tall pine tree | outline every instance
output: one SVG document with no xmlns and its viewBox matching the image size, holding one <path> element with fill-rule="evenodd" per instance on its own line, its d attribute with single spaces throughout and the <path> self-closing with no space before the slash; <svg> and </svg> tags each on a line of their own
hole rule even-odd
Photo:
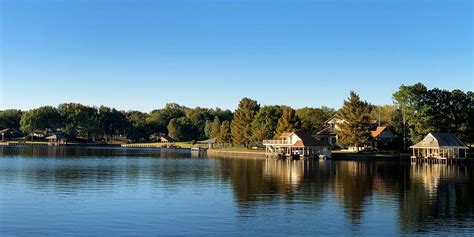
<svg viewBox="0 0 474 237">
<path fill-rule="evenodd" d="M 339 142 L 344 145 L 356 147 L 358 151 L 358 148 L 368 143 L 371 135 L 370 130 L 370 123 L 371 106 L 365 101 L 361 101 L 359 96 L 355 92 L 351 91 L 348 100 L 344 101 L 343 107 L 338 111 L 336 115 L 338 119 L 342 120 L 336 132 L 339 138 Z"/>
<path fill-rule="evenodd" d="M 223 121 L 219 130 L 217 137 L 217 142 L 220 143 L 230 143 L 232 142 L 231 129 L 230 122 L 228 121 Z"/>
<path fill-rule="evenodd" d="M 247 147 L 250 145 L 252 134 L 252 123 L 254 118 L 260 107 L 257 101 L 247 98 L 243 98 L 239 103 L 238 109 L 235 111 L 234 118 L 232 121 L 231 125 L 232 141 L 233 145 L 238 146 L 243 146 Z"/>
<path fill-rule="evenodd" d="M 276 130 L 275 135 L 276 138 L 280 136 L 283 132 L 292 132 L 299 131 L 301 127 L 301 122 L 299 118 L 296 114 L 295 110 L 289 107 L 284 107 L 282 116 L 278 121 Z"/>
<path fill-rule="evenodd" d="M 221 125 L 221 123 L 218 117 L 216 115 L 214 119 L 214 120 L 211 124 L 211 130 L 210 128 L 209 138 L 214 138 L 218 136 Z"/>
</svg>

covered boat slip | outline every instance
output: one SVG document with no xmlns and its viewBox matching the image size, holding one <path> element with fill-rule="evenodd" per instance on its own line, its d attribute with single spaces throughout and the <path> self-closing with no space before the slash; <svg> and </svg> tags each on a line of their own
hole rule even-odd
<svg viewBox="0 0 474 237">
<path fill-rule="evenodd" d="M 445 163 L 453 162 L 467 159 L 467 153 L 468 147 L 453 134 L 449 133 L 429 133 L 423 140 L 409 148 L 413 148 L 413 153 L 411 157 L 411 162 Z"/>
<path fill-rule="evenodd" d="M 313 137 L 309 134 L 301 132 L 286 132 L 281 134 L 278 140 L 264 140 L 263 144 L 266 148 L 266 157 L 299 159 L 300 158 L 321 158 L 319 157 L 330 158 L 331 156 L 331 151 L 329 143 L 320 141 Z"/>
</svg>

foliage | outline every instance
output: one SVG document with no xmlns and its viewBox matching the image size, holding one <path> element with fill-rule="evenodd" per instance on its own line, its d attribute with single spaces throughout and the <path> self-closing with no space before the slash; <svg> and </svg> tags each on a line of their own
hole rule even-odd
<svg viewBox="0 0 474 237">
<path fill-rule="evenodd" d="M 336 130 L 336 132 L 339 138 L 339 142 L 344 145 L 351 146 L 358 148 L 368 143 L 370 136 L 370 120 L 371 106 L 365 101 L 361 101 L 359 96 L 355 92 L 351 91 L 348 100 L 345 100 L 342 108 L 338 111 L 336 115 L 338 119 L 342 120 L 342 122 L 339 126 L 340 129 Z"/>
<path fill-rule="evenodd" d="M 117 111 L 116 109 L 102 106 L 98 110 L 99 120 L 101 132 L 105 137 L 105 138 L 110 137 L 115 137 L 113 136 L 124 134 L 127 127 L 127 119 L 124 113 Z"/>
<path fill-rule="evenodd" d="M 230 143 L 232 142 L 231 127 L 231 123 L 228 121 L 223 121 L 219 130 L 217 137 L 217 142 L 220 143 Z"/>
<path fill-rule="evenodd" d="M 63 121 L 62 127 L 64 131 L 70 135 L 88 138 L 91 137 L 95 138 L 102 134 L 102 127 L 100 119 L 99 112 L 97 108 L 76 103 L 68 103 L 64 104 L 61 104 L 57 107 Z"/>
<path fill-rule="evenodd" d="M 182 118 L 172 118 L 167 127 L 168 131 L 169 131 L 168 135 L 173 138 L 179 141 L 188 141 L 193 140 L 196 135 L 197 131 L 197 129 L 190 119 L 185 117 L 180 117 Z"/>
<path fill-rule="evenodd" d="M 155 110 L 151 112 L 147 118 L 147 122 L 152 130 L 156 133 L 164 133 L 164 134 L 168 133 L 167 127 L 170 122 L 173 118 L 180 118 L 185 116 L 185 107 L 182 106 L 175 103 L 167 103 L 163 109 Z"/>
<path fill-rule="evenodd" d="M 149 129 L 149 127 L 146 120 L 147 120 L 148 115 L 139 111 L 129 111 L 125 113 L 125 114 L 127 122 L 127 127 L 126 125 L 125 133 L 127 138 L 133 141 L 137 141 L 144 140 L 148 138 L 149 138 L 152 133 L 151 129 Z"/>
<path fill-rule="evenodd" d="M 296 110 L 296 115 L 300 118 L 301 122 L 301 131 L 311 134 L 315 135 L 319 131 L 325 126 L 325 122 L 329 119 L 335 114 L 335 110 L 331 108 L 325 107 L 324 106 L 320 108 L 312 108 L 306 107 Z"/>
<path fill-rule="evenodd" d="M 8 109 L 6 110 L 0 111 L 0 129 L 4 129 L 9 128 L 19 130 L 20 126 L 20 121 L 23 113 L 21 110 L 13 109 Z"/>
<path fill-rule="evenodd" d="M 431 132 L 448 132 L 457 134 L 463 141 L 472 143 L 473 139 L 472 134 L 472 124 L 473 107 L 472 92 L 465 93 L 459 90 L 448 91 L 435 88 L 430 90 L 420 83 L 409 86 L 402 85 L 397 92 L 393 93 L 393 98 L 400 111 L 402 120 L 405 119 L 405 126 L 409 137 L 412 143 L 418 142 L 427 134 Z"/>
<path fill-rule="evenodd" d="M 192 139 L 203 139 L 208 137 L 205 134 L 205 125 L 206 121 L 211 120 L 214 118 L 211 114 L 208 109 L 197 107 L 193 109 L 186 109 L 186 117 L 188 117 L 197 130 L 196 137 Z"/>
<path fill-rule="evenodd" d="M 35 109 L 29 110 L 22 115 L 20 122 L 20 130 L 24 132 L 29 133 L 35 130 L 40 130 L 55 129 L 61 126 L 61 117 L 57 109 L 51 106 L 45 106 Z"/>
<path fill-rule="evenodd" d="M 213 138 L 218 136 L 220 130 L 221 124 L 221 123 L 218 116 L 217 115 L 212 123 L 211 122 L 211 127 L 210 132 L 208 138 Z"/>
<path fill-rule="evenodd" d="M 371 120 L 374 120 L 378 122 L 380 121 L 381 126 L 389 126 L 391 125 L 395 115 L 397 111 L 397 107 L 394 105 L 373 105 L 371 115 Z"/>
<path fill-rule="evenodd" d="M 247 98 L 243 98 L 239 103 L 238 109 L 234 112 L 234 119 L 232 120 L 231 127 L 232 141 L 235 146 L 243 146 L 248 147 L 250 144 L 252 136 L 252 123 L 254 118 L 256 114 L 260 109 L 260 105 L 254 100 Z"/>
<path fill-rule="evenodd" d="M 283 112 L 281 106 L 274 105 L 276 106 L 266 106 L 262 107 L 256 115 L 252 123 L 252 131 L 253 129 L 252 139 L 254 143 L 259 143 L 263 140 L 270 139 L 274 137 L 278 122 L 278 119 L 282 116 Z"/>
<path fill-rule="evenodd" d="M 281 118 L 279 119 L 278 120 L 277 126 L 274 137 L 276 138 L 284 132 L 292 132 L 299 131 L 301 127 L 301 122 L 294 109 L 285 106 L 283 109 Z"/>
</svg>

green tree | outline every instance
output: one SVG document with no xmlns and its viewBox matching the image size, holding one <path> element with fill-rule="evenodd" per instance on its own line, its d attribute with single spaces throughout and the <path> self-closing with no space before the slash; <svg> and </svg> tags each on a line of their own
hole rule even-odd
<svg viewBox="0 0 474 237">
<path fill-rule="evenodd" d="M 147 122 L 152 130 L 156 133 L 168 133 L 167 126 L 171 120 L 171 119 L 185 117 L 186 115 L 185 111 L 185 107 L 175 103 L 167 103 L 163 109 L 155 110 L 152 111 L 147 118 Z"/>
<path fill-rule="evenodd" d="M 374 105 L 372 109 L 371 115 L 371 119 L 374 120 L 379 121 L 380 119 L 380 124 L 383 126 L 391 126 L 396 112 L 397 110 L 397 106 L 393 105 L 384 105 L 378 106 L 380 105 Z"/>
<path fill-rule="evenodd" d="M 404 85 L 400 86 L 399 90 L 393 94 L 393 98 L 401 113 L 402 117 L 403 129 L 402 133 L 405 134 L 404 137 L 409 136 L 411 142 L 416 142 L 422 139 L 425 135 L 431 131 L 428 120 L 432 120 L 427 113 L 428 109 L 424 101 L 426 101 L 427 89 L 423 84 L 419 83 L 408 87 Z M 406 148 L 408 142 L 405 137 L 404 142 L 405 142 L 404 147 Z"/>
<path fill-rule="evenodd" d="M 209 120 L 206 120 L 204 128 L 204 133 L 205 137 L 209 138 L 211 133 L 212 125 L 213 122 Z"/>
<path fill-rule="evenodd" d="M 55 130 L 61 127 L 61 121 L 62 123 L 61 117 L 56 108 L 49 106 L 44 106 L 36 109 L 29 110 L 22 115 L 20 122 L 20 130 L 26 133 L 30 133 L 36 130 L 49 130 L 47 129 Z"/>
<path fill-rule="evenodd" d="M 125 115 L 121 112 L 116 110 L 116 109 L 103 106 L 98 108 L 99 115 L 99 119 L 100 127 L 104 136 L 105 140 L 114 138 L 114 136 L 120 135 L 125 133 L 125 130 L 127 126 L 127 120 Z"/>
<path fill-rule="evenodd" d="M 213 138 L 218 136 L 220 130 L 221 124 L 220 119 L 219 121 L 219 117 L 216 116 L 214 119 L 214 120 L 211 124 L 211 128 L 208 138 Z"/>
<path fill-rule="evenodd" d="M 252 139 L 255 143 L 259 143 L 266 139 L 270 139 L 274 137 L 278 122 L 278 120 L 283 114 L 281 106 L 274 105 L 276 106 L 266 106 L 262 107 L 256 115 L 252 123 L 252 128 L 253 132 Z"/>
<path fill-rule="evenodd" d="M 19 130 L 20 126 L 20 121 L 23 113 L 21 110 L 13 109 L 9 109 L 1 111 L 0 112 L 0 129 L 10 128 Z"/>
<path fill-rule="evenodd" d="M 231 127 L 231 123 L 228 121 L 223 121 L 219 130 L 219 132 L 217 138 L 217 142 L 222 143 L 230 143 L 232 142 Z"/>
<path fill-rule="evenodd" d="M 260 109 L 260 105 L 254 100 L 247 98 L 243 98 L 239 103 L 238 109 L 234 112 L 234 118 L 232 121 L 231 125 L 232 141 L 234 145 L 239 146 L 243 146 L 248 147 L 250 144 L 252 136 L 252 123 L 254 118 L 256 114 Z"/>
<path fill-rule="evenodd" d="M 296 110 L 296 115 L 300 118 L 301 122 L 301 131 L 309 133 L 314 135 L 323 128 L 325 127 L 325 122 L 329 119 L 335 114 L 335 110 L 327 107 L 315 108 L 304 107 L 300 109 Z"/>
<path fill-rule="evenodd" d="M 189 118 L 183 117 L 179 118 L 173 118 L 168 125 L 167 128 L 169 132 L 169 136 L 179 141 L 189 141 L 195 139 L 196 139 L 197 128 L 194 125 Z"/>
<path fill-rule="evenodd" d="M 337 118 L 343 121 L 339 126 L 339 128 L 336 132 L 339 138 L 340 143 L 344 145 L 356 147 L 358 149 L 362 146 L 368 143 L 370 139 L 370 120 L 371 106 L 365 101 L 361 101 L 359 96 L 355 92 L 351 91 L 348 100 L 345 100 L 342 108 L 336 114 Z"/>
<path fill-rule="evenodd" d="M 229 110 L 228 109 L 224 110 L 223 110 L 219 108 L 214 108 L 216 109 L 209 109 L 209 113 L 214 117 L 216 117 L 217 116 L 221 122 L 226 121 L 232 121 L 233 117 L 233 113 Z"/>
<path fill-rule="evenodd" d="M 60 115 L 63 120 L 63 130 L 68 134 L 80 137 L 86 138 L 88 141 L 91 136 L 95 140 L 99 135 L 103 133 L 101 126 L 99 113 L 97 108 L 76 103 L 66 103 L 58 105 L 58 110 Z"/>
<path fill-rule="evenodd" d="M 199 139 L 203 139 L 207 137 L 205 133 L 206 133 L 205 128 L 206 121 L 211 120 L 214 118 L 211 114 L 208 109 L 203 108 L 199 107 L 197 107 L 193 109 L 186 109 L 186 115 L 197 129 L 197 138 Z"/>
<path fill-rule="evenodd" d="M 147 123 L 147 114 L 139 111 L 129 111 L 125 113 L 125 114 L 127 122 L 127 126 L 126 127 L 125 132 L 127 139 L 134 141 L 136 141 L 145 140 L 149 138 L 153 131 L 152 132 Z"/>
<path fill-rule="evenodd" d="M 299 131 L 301 127 L 301 122 L 299 118 L 296 114 L 295 110 L 289 107 L 283 107 L 283 112 L 281 117 L 278 121 L 276 130 L 274 138 L 275 137 L 276 138 L 282 134 L 284 132 L 292 132 Z"/>
</svg>

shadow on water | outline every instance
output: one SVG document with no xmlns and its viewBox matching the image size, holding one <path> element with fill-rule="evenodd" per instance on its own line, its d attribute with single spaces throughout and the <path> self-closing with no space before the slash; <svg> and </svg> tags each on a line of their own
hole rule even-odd
<svg viewBox="0 0 474 237">
<path fill-rule="evenodd" d="M 71 195 L 92 190 L 99 192 L 112 192 L 118 186 L 125 186 L 132 190 L 144 185 L 146 190 L 154 189 L 163 190 L 179 190 L 184 186 L 208 188 L 215 186 L 215 182 L 228 185 L 234 198 L 237 215 L 253 218 L 261 214 L 257 211 L 262 207 L 283 206 L 288 210 L 293 208 L 304 214 L 305 208 L 322 209 L 329 206 L 336 222 L 338 213 L 345 219 L 345 223 L 356 233 L 361 233 L 362 226 L 368 225 L 367 220 L 373 213 L 375 208 L 393 209 L 395 214 L 393 222 L 397 225 L 398 233 L 406 234 L 421 233 L 441 233 L 464 230 L 474 234 L 474 179 L 470 165 L 416 165 L 402 161 L 334 161 L 302 160 L 298 161 L 263 159 L 193 158 L 189 151 L 179 150 L 63 147 L 0 147 L 0 183 L 5 187 L 21 183 L 39 192 L 50 187 L 62 195 Z M 283 215 L 276 210 L 273 215 Z"/>
</svg>

